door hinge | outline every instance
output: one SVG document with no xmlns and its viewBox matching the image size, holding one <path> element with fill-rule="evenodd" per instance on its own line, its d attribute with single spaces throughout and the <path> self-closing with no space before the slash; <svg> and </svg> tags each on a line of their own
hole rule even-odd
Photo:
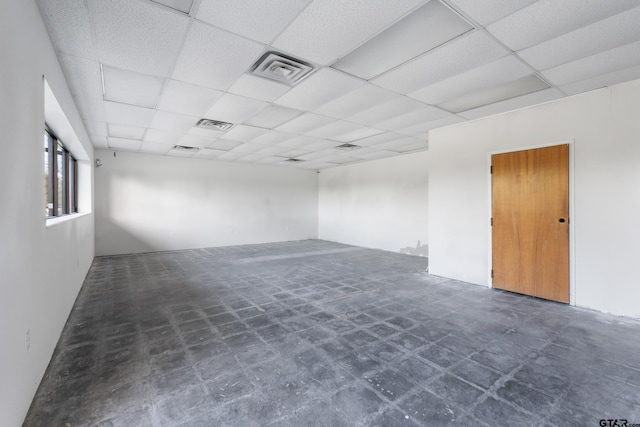
<svg viewBox="0 0 640 427">
<path fill-rule="evenodd" d="M 490 221 L 490 225 L 493 226 L 493 218 L 491 218 Z"/>
<path fill-rule="evenodd" d="M 491 164 L 490 169 L 490 174 L 494 173 L 493 172 L 493 167 Z"/>
<path fill-rule="evenodd" d="M 493 268 L 491 271 L 491 277 L 493 280 L 494 275 Z"/>
</svg>

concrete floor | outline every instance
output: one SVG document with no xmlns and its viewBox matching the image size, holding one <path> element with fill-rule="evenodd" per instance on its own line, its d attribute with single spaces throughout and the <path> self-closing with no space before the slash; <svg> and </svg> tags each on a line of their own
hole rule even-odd
<svg viewBox="0 0 640 427">
<path fill-rule="evenodd" d="M 88 275 L 24 425 L 29 426 L 382 426 L 450 425 L 472 426 L 599 426 L 599 419 L 627 419 L 629 423 L 640 423 L 640 322 L 427 275 L 427 259 L 318 241 L 305 241 L 96 258 Z"/>
</svg>

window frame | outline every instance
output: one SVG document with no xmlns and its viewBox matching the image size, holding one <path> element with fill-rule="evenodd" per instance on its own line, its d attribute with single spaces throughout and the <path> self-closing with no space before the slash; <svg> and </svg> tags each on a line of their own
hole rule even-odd
<svg viewBox="0 0 640 427">
<path fill-rule="evenodd" d="M 45 215 L 47 219 L 60 217 L 77 213 L 77 197 L 78 193 L 77 188 L 78 178 L 77 161 L 71 152 L 66 148 L 64 144 L 45 123 L 44 133 L 47 143 L 46 149 L 48 162 L 48 201 L 45 195 Z"/>
</svg>

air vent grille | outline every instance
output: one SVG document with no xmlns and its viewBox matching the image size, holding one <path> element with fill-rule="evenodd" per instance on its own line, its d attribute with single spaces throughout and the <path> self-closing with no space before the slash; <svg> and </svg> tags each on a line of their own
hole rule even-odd
<svg viewBox="0 0 640 427">
<path fill-rule="evenodd" d="M 199 148 L 195 147 L 186 146 L 180 145 L 176 145 L 172 148 L 179 151 L 191 152 L 195 152 L 199 151 Z"/>
<path fill-rule="evenodd" d="M 208 119 L 201 119 L 196 123 L 196 127 L 213 130 L 224 131 L 229 129 L 234 125 L 231 123 L 214 120 Z"/>
<path fill-rule="evenodd" d="M 297 163 L 298 162 L 302 162 L 305 160 L 294 158 L 290 158 L 285 160 L 287 162 Z"/>
<path fill-rule="evenodd" d="M 314 67 L 310 64 L 306 62 L 274 51 L 271 51 L 264 54 L 254 65 L 251 70 L 252 74 L 265 78 L 277 81 L 292 86 L 299 82 L 314 71 Z"/>
<path fill-rule="evenodd" d="M 333 148 L 340 150 L 347 151 L 358 149 L 363 147 L 354 144 L 344 143 L 346 144 L 339 145 Z"/>
</svg>

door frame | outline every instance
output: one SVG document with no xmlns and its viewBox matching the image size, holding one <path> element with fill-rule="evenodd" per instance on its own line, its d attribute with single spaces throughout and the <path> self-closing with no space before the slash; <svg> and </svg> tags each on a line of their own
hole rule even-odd
<svg viewBox="0 0 640 427">
<path fill-rule="evenodd" d="M 568 197 L 569 201 L 569 305 L 576 305 L 576 292 L 575 273 L 576 269 L 575 262 L 575 203 L 574 199 L 575 195 L 575 139 L 570 139 L 535 145 L 529 145 L 490 151 L 487 157 L 487 172 L 489 176 L 488 183 L 488 197 L 489 197 L 487 218 L 492 218 L 492 181 L 493 177 L 490 171 L 492 155 L 534 149 L 567 144 L 569 149 L 569 180 L 568 189 L 569 193 Z M 489 220 L 487 221 L 488 243 L 488 281 L 490 288 L 494 288 L 491 274 L 493 257 L 492 236 L 492 227 Z"/>
</svg>

